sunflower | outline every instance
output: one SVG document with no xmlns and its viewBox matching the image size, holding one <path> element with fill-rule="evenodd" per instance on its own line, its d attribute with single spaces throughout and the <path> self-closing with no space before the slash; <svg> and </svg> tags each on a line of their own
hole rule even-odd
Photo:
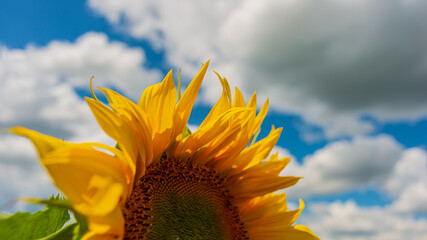
<svg viewBox="0 0 427 240">
<path fill-rule="evenodd" d="M 304 207 L 302 199 L 298 210 L 288 211 L 284 193 L 273 193 L 297 183 L 299 177 L 279 176 L 280 171 L 289 163 L 290 158 L 279 158 L 277 153 L 269 155 L 282 130 L 272 128 L 268 136 L 259 141 L 255 140 L 268 108 L 268 99 L 256 115 L 256 94 L 246 104 L 241 92 L 236 88 L 233 100 L 229 85 L 226 79 L 217 74 L 223 88 L 222 95 L 196 131 L 188 136 L 184 135 L 186 125 L 209 62 L 206 62 L 191 82 L 181 98 L 177 101 L 177 94 L 171 70 L 162 82 L 148 87 L 137 104 L 110 89 L 99 88 L 108 99 L 110 108 L 96 99 L 85 98 L 101 128 L 118 143 L 116 148 L 97 143 L 71 143 L 21 127 L 12 128 L 10 132 L 27 137 L 33 142 L 39 154 L 40 160 L 58 188 L 68 199 L 76 211 L 87 218 L 89 229 L 82 239 L 275 239 L 319 239 L 306 226 L 293 225 Z"/>
</svg>

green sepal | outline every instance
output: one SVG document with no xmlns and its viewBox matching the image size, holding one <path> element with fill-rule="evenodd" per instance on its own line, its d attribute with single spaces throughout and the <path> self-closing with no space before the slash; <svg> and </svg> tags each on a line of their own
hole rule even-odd
<svg viewBox="0 0 427 240">
<path fill-rule="evenodd" d="M 80 240 L 87 231 L 89 229 L 88 226 L 88 222 L 85 216 L 84 216 L 80 214 L 74 210 L 73 213 L 74 216 L 78 224 L 78 225 L 75 229 L 74 233 L 74 237 L 73 240 Z"/>
<path fill-rule="evenodd" d="M 41 239 L 54 233 L 60 230 L 66 222 L 70 221 L 70 216 L 67 209 L 57 207 L 48 204 L 44 209 L 34 213 L 24 212 L 19 212 L 12 214 L 0 213 L 0 239 L 17 240 L 26 240 Z M 60 200 L 60 196 L 54 197 L 52 196 L 49 200 L 56 201 Z"/>
<path fill-rule="evenodd" d="M 118 143 L 116 143 L 115 148 L 121 151 L 121 149 Z"/>
<path fill-rule="evenodd" d="M 190 135 L 192 134 L 191 130 L 186 126 L 185 126 L 182 139 L 184 139 Z"/>
</svg>

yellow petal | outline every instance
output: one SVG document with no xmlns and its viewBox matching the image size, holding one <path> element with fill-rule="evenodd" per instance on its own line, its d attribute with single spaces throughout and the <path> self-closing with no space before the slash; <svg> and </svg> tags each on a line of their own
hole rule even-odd
<svg viewBox="0 0 427 240">
<path fill-rule="evenodd" d="M 103 92 L 109 101 L 109 103 L 112 108 L 117 114 L 123 118 L 127 118 L 129 120 L 133 120 L 141 122 L 144 126 L 142 127 L 146 128 L 150 123 L 147 114 L 136 104 L 127 98 L 116 92 L 112 90 L 105 88 L 98 88 Z M 147 128 L 151 129 L 151 125 Z"/>
<path fill-rule="evenodd" d="M 87 218 L 89 225 L 89 229 L 82 238 L 82 240 L 113 240 L 122 239 L 124 235 L 124 223 L 123 214 L 118 206 L 114 211 L 107 215 L 102 217 L 89 217 Z"/>
<path fill-rule="evenodd" d="M 273 127 L 268 136 L 254 144 L 243 150 L 235 159 L 232 166 L 229 166 L 228 175 L 234 175 L 239 173 L 243 170 L 251 167 L 259 163 L 269 156 L 269 154 L 275 145 L 279 138 L 282 130 L 282 128 L 276 129 Z"/>
<path fill-rule="evenodd" d="M 175 109 L 174 116 L 174 134 L 173 132 L 174 139 L 181 140 L 182 134 L 190 116 L 192 108 L 196 99 L 198 92 L 209 64 L 208 60 L 202 67 L 198 74 L 196 75 L 187 88 L 182 97 L 179 101 Z"/>
<path fill-rule="evenodd" d="M 67 144 L 65 141 L 49 136 L 41 134 L 35 131 L 21 127 L 16 127 L 6 130 L 11 133 L 29 138 L 32 141 L 36 148 L 38 152 L 40 158 L 44 157 L 47 154 L 59 148 L 66 146 Z"/>
<path fill-rule="evenodd" d="M 255 116 L 255 109 L 248 108 L 251 109 L 250 114 L 242 119 L 234 121 L 239 122 L 238 128 L 236 132 L 231 135 L 228 131 L 226 131 L 217 137 L 215 142 L 210 145 L 211 152 L 209 158 L 211 159 L 206 158 L 206 163 L 211 166 L 215 168 L 218 173 L 222 173 L 230 168 L 233 164 L 236 158 L 249 143 L 252 136 L 252 129 L 254 124 Z"/>
<path fill-rule="evenodd" d="M 296 225 L 295 227 L 283 227 L 280 229 L 266 229 L 266 231 L 258 232 L 254 233 L 250 233 L 251 240 L 263 240 L 267 239 L 272 240 L 281 240 L 285 239 L 300 240 L 320 240 L 310 229 L 304 226 L 300 225 Z"/>
<path fill-rule="evenodd" d="M 34 143 L 39 152 L 41 162 L 51 176 L 54 182 L 57 186 L 68 198 L 77 211 L 87 216 L 98 216 L 107 214 L 112 211 L 121 202 L 126 198 L 130 191 L 129 185 L 131 177 L 131 171 L 127 163 L 119 151 L 104 145 L 95 143 L 77 144 L 70 143 L 20 127 L 14 127 L 10 132 L 27 137 Z M 101 148 L 111 152 L 111 154 L 95 150 L 94 147 Z"/>
<path fill-rule="evenodd" d="M 201 128 L 183 140 L 179 142 L 173 154 L 175 158 L 188 159 L 191 155 L 193 160 L 196 153 L 207 150 L 206 145 L 211 144 L 219 135 L 223 134 L 227 128 L 227 132 L 231 134 L 237 132 L 239 129 L 239 125 L 237 124 L 230 125 L 230 121 L 235 117 L 243 112 L 248 111 L 252 111 L 252 109 L 246 108 L 234 108 L 227 111 L 217 118 Z"/>
<path fill-rule="evenodd" d="M 258 196 L 264 195 L 293 185 L 297 183 L 300 178 L 298 177 L 283 177 L 266 175 L 262 177 L 257 177 L 243 178 L 236 182 L 231 182 L 227 181 L 226 186 L 235 198 L 236 202 L 242 202 Z"/>
<path fill-rule="evenodd" d="M 118 142 L 120 147 L 129 159 L 131 169 L 134 173 L 134 179 L 139 179 L 145 172 L 146 166 L 152 162 L 152 145 L 151 136 L 141 114 L 138 110 L 138 106 L 129 100 L 125 100 L 124 97 L 115 94 L 107 93 L 115 104 L 114 109 L 122 114 L 120 115 L 116 113 L 101 103 L 92 99 L 86 98 L 86 100 L 94 115 L 102 129 L 111 137 Z"/>
<path fill-rule="evenodd" d="M 288 226 L 289 228 L 293 224 L 300 215 L 304 207 L 304 203 L 300 198 L 300 205 L 299 209 L 290 211 L 285 211 L 281 210 L 271 211 L 271 207 L 266 207 L 264 204 L 264 213 L 258 212 L 258 215 L 252 215 L 252 218 L 247 218 L 245 222 L 245 226 L 250 229 L 252 233 L 266 231 L 266 229 L 281 229 Z M 257 209 L 261 210 L 262 208 Z"/>
<path fill-rule="evenodd" d="M 154 159 L 159 159 L 167 147 L 170 142 L 173 128 L 173 115 L 177 98 L 177 94 L 172 75 L 172 69 L 161 83 L 150 86 L 144 91 L 138 104 L 147 115 L 150 123 L 154 149 L 153 156 Z"/>
<path fill-rule="evenodd" d="M 269 214 L 285 211 L 287 210 L 286 197 L 285 193 L 281 193 L 275 194 L 276 193 L 272 193 L 254 198 L 247 202 L 243 203 L 239 206 L 239 211 L 241 218 L 243 222 L 248 222 L 253 221 Z"/>
<path fill-rule="evenodd" d="M 218 164 L 229 164 L 230 160 L 235 158 L 248 144 L 252 135 L 250 133 L 252 128 L 255 117 L 255 109 L 245 108 L 249 111 L 242 112 L 231 119 L 229 127 L 222 133 L 216 136 L 216 138 L 207 145 L 206 148 L 197 158 L 204 159 L 204 163 L 217 169 Z"/>
<path fill-rule="evenodd" d="M 120 159 L 115 156 L 93 149 L 91 145 L 87 144 L 75 144 L 61 148 L 44 156 L 41 161 L 51 176 L 55 184 L 68 198 L 76 210 L 86 216 L 103 216 L 113 211 L 118 205 L 123 204 L 128 195 L 130 190 L 128 180 L 126 176 L 129 171 Z"/>
<path fill-rule="evenodd" d="M 257 101 L 256 92 L 253 93 L 255 94 L 253 94 L 248 102 L 247 107 L 252 107 L 256 108 Z"/>
<path fill-rule="evenodd" d="M 254 134 L 258 131 L 261 126 L 262 123 L 265 118 L 266 115 L 268 111 L 269 105 L 269 99 L 267 99 L 265 103 L 263 105 L 255 120 L 254 133 Z"/>
<path fill-rule="evenodd" d="M 235 176 L 232 177 L 237 177 L 237 178 L 241 177 L 245 178 L 252 177 L 261 177 L 265 175 L 278 175 L 290 161 L 290 158 L 275 159 L 278 155 L 274 155 L 268 160 L 260 163 L 248 168 Z"/>
<path fill-rule="evenodd" d="M 297 233 L 292 233 L 288 235 L 294 234 L 294 239 L 298 240 L 299 239 L 306 239 L 310 240 L 311 239 L 316 240 L 320 240 L 307 226 L 301 225 L 295 225 L 294 228 L 295 229 Z"/>
<path fill-rule="evenodd" d="M 230 88 L 228 82 L 225 78 L 222 78 L 216 71 L 215 73 L 219 79 L 223 88 L 222 96 L 220 98 L 217 102 L 213 107 L 207 116 L 199 127 L 200 128 L 204 127 L 208 123 L 222 114 L 226 111 L 230 109 L 231 105 L 231 93 Z"/>
<path fill-rule="evenodd" d="M 232 106 L 235 107 L 242 107 L 246 106 L 243 95 L 240 90 L 236 87 L 235 88 L 235 94 L 233 104 Z"/>
<path fill-rule="evenodd" d="M 136 104 L 127 98 L 121 95 L 116 92 L 109 89 L 100 88 L 106 95 L 110 101 L 110 105 L 116 113 L 118 113 L 124 124 L 128 125 L 134 135 L 134 144 L 130 146 L 126 145 L 125 147 L 123 143 L 122 149 L 132 149 L 131 152 L 136 153 L 137 164 L 144 168 L 150 164 L 153 158 L 153 145 L 150 133 L 151 132 L 150 127 L 151 129 L 149 118 L 147 114 Z M 104 106 L 99 101 L 100 106 Z M 142 159 L 137 159 L 139 155 Z"/>
</svg>

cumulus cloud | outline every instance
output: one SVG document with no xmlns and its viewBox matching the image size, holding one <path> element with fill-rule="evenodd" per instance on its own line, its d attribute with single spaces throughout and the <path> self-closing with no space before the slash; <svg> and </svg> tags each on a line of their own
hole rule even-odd
<svg viewBox="0 0 427 240">
<path fill-rule="evenodd" d="M 420 148 L 413 148 L 405 149 L 389 135 L 382 135 L 374 137 L 356 137 L 350 141 L 338 141 L 327 145 L 313 154 L 306 156 L 301 164 L 292 160 L 288 167 L 283 170 L 282 175 L 304 176 L 297 185 L 285 190 L 291 199 L 302 197 L 319 196 L 347 192 L 369 188 L 373 188 L 388 197 L 392 201 L 389 205 L 390 209 L 397 213 L 427 213 L 426 203 L 427 199 L 427 152 Z M 278 147 L 280 155 L 294 158 L 288 150 Z"/>
<path fill-rule="evenodd" d="M 383 185 L 383 188 L 389 192 L 391 196 L 395 197 L 396 201 L 393 203 L 393 207 L 396 211 L 405 212 L 422 212 L 427 213 L 427 208 L 426 204 L 427 200 L 427 153 L 425 150 L 418 148 L 412 148 L 405 151 L 402 155 L 401 159 L 396 163 L 390 176 Z"/>
<path fill-rule="evenodd" d="M 304 177 L 295 185 L 285 190 L 289 199 L 304 198 L 307 206 L 297 223 L 309 226 L 321 239 L 340 240 L 374 240 L 412 239 L 419 240 L 427 238 L 427 220 L 423 218 L 415 218 L 416 214 L 426 213 L 427 173 L 427 152 L 420 148 L 413 148 L 405 149 L 390 136 L 386 135 L 382 135 L 374 137 L 356 137 L 349 141 L 338 141 L 327 145 L 313 154 L 306 157 L 300 165 L 288 150 L 280 147 L 275 147 L 280 156 L 292 157 L 293 161 L 283 170 L 282 175 L 295 175 Z M 310 201 L 310 196 L 344 192 L 367 188 L 375 188 L 379 193 L 390 196 L 391 203 L 383 206 L 360 206 L 353 200 L 328 202 L 316 201 Z"/>
<path fill-rule="evenodd" d="M 146 86 L 160 80 L 159 72 L 143 69 L 145 58 L 144 52 L 138 48 L 130 48 L 121 42 L 110 42 L 105 34 L 95 33 L 86 33 L 74 42 L 58 41 L 52 41 L 46 46 L 28 46 L 24 49 L 9 49 L 5 47 L 0 47 L 0 129 L 20 125 L 73 142 L 94 141 L 114 145 L 113 141 L 100 129 L 85 102 L 76 92 L 76 87 L 88 87 L 90 75 L 96 75 L 95 85 L 106 86 L 114 86 L 124 91 L 132 97 L 138 98 Z M 0 137 L 0 160 L 1 190 L 0 205 L 18 196 L 45 197 L 57 192 L 46 174 L 38 163 L 36 153 L 28 140 L 17 136 L 8 135 L 3 133 Z"/>
<path fill-rule="evenodd" d="M 371 123 L 361 120 L 361 115 L 370 115 L 382 121 L 416 120 L 427 116 L 427 97 L 423 90 L 427 88 L 427 45 L 426 16 L 427 3 L 421 0 L 407 1 L 386 1 L 382 0 L 366 1 L 341 1 L 331 0 L 319 2 L 311 0 L 225 1 L 182 1 L 175 3 L 164 1 L 110 1 L 90 0 L 88 5 L 111 22 L 134 37 L 148 39 L 156 46 L 166 50 L 166 56 L 171 64 L 195 71 L 203 60 L 214 58 L 214 68 L 223 73 L 249 93 L 255 90 L 264 97 L 270 95 L 272 106 L 283 111 L 301 114 L 307 121 L 325 127 L 325 136 L 331 138 L 370 132 L 375 128 Z M 209 91 L 204 91 L 206 101 L 214 101 L 218 96 Z M 219 89 L 219 84 L 208 84 L 209 89 Z"/>
<path fill-rule="evenodd" d="M 160 79 L 159 72 L 145 70 L 142 66 L 145 60 L 143 51 L 138 48 L 129 48 L 121 42 L 110 42 L 105 34 L 95 33 L 86 33 L 73 43 L 58 41 L 53 41 L 44 47 L 29 46 L 24 49 L 8 49 L 4 47 L 0 49 L 0 83 L 2 87 L 0 91 L 0 128 L 9 127 L 13 125 L 22 125 L 49 133 L 55 132 L 58 137 L 67 138 L 71 137 L 78 132 L 83 133 L 89 129 L 87 136 L 92 136 L 91 128 L 86 128 L 87 124 L 96 124 L 87 106 L 75 91 L 75 87 L 87 87 L 91 74 L 96 76 L 95 85 L 108 86 L 112 85 L 123 90 L 132 97 L 138 98 L 145 87 Z M 83 125 L 86 129 L 79 129 Z"/>
<path fill-rule="evenodd" d="M 393 240 L 408 239 L 421 240 L 427 238 L 427 219 L 416 219 L 410 214 L 401 214 L 388 207 L 380 207 L 376 206 L 368 207 L 363 207 L 359 206 L 352 200 L 344 202 L 337 201 L 332 203 L 316 203 L 308 204 L 307 212 L 299 219 L 300 222 L 309 226 L 321 239 L 340 240 Z"/>
<path fill-rule="evenodd" d="M 149 39 L 155 47 L 162 48 L 167 50 L 167 58 L 173 64 L 182 67 L 183 73 L 188 72 L 192 74 L 189 69 L 195 70 L 200 67 L 200 63 L 208 59 L 219 55 L 218 34 L 224 19 L 229 15 L 232 10 L 240 4 L 240 1 L 228 1 L 224 0 L 214 1 L 196 1 L 186 0 L 177 2 L 164 0 L 158 1 L 139 1 L 127 0 L 119 2 L 112 0 L 102 1 L 96 0 L 87 1 L 90 7 L 100 14 L 106 17 L 108 21 L 135 37 Z"/>
<path fill-rule="evenodd" d="M 96 83 L 111 84 L 123 90 L 133 97 L 139 97 L 143 89 L 160 79 L 160 72 L 153 70 L 147 70 L 142 67 L 145 62 L 145 55 L 142 49 L 138 48 L 130 48 L 120 42 L 110 41 L 105 34 L 92 32 L 88 32 L 80 37 L 73 43 L 65 41 L 52 41 L 47 46 L 39 47 L 29 45 L 24 50 L 2 48 L 0 54 L 0 74 L 2 82 L 6 81 L 8 85 L 15 84 L 15 87 L 20 87 L 25 84 L 28 89 L 41 82 L 52 85 L 59 82 L 67 82 L 75 86 L 82 86 L 87 87 L 90 76 L 94 75 L 96 78 Z M 20 80 L 21 85 L 16 82 Z"/>
<path fill-rule="evenodd" d="M 346 191 L 357 188 L 362 188 L 370 185 L 382 183 L 391 173 L 395 165 L 399 160 L 403 149 L 391 136 L 385 135 L 381 135 L 376 137 L 356 137 L 350 141 L 338 141 L 330 144 L 303 159 L 303 164 L 301 165 L 294 160 L 290 165 L 283 173 L 287 175 L 305 176 L 297 185 L 287 191 L 292 196 L 296 197 L 309 194 L 317 194 L 321 195 Z"/>
<path fill-rule="evenodd" d="M 389 179 L 385 182 L 384 187 L 386 189 L 393 195 L 399 195 L 408 184 L 412 184 L 418 182 L 421 175 L 427 177 L 427 155 L 425 151 L 419 148 L 412 148 L 405 151 L 402 155 L 401 159 L 397 162 L 393 168 L 393 171 Z"/>
</svg>

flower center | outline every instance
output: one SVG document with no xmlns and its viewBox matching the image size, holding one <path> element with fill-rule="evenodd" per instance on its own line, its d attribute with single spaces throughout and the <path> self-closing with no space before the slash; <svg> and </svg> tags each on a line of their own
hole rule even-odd
<svg viewBox="0 0 427 240">
<path fill-rule="evenodd" d="M 125 239 L 147 239 L 154 240 L 161 239 L 172 240 L 210 239 L 248 239 L 244 225 L 239 218 L 238 209 L 231 204 L 232 197 L 229 192 L 224 186 L 224 179 L 217 175 L 215 171 L 205 166 L 200 166 L 188 161 L 180 161 L 165 158 L 147 168 L 146 173 L 135 186 L 131 195 L 125 206 L 124 212 L 125 224 Z"/>
</svg>

